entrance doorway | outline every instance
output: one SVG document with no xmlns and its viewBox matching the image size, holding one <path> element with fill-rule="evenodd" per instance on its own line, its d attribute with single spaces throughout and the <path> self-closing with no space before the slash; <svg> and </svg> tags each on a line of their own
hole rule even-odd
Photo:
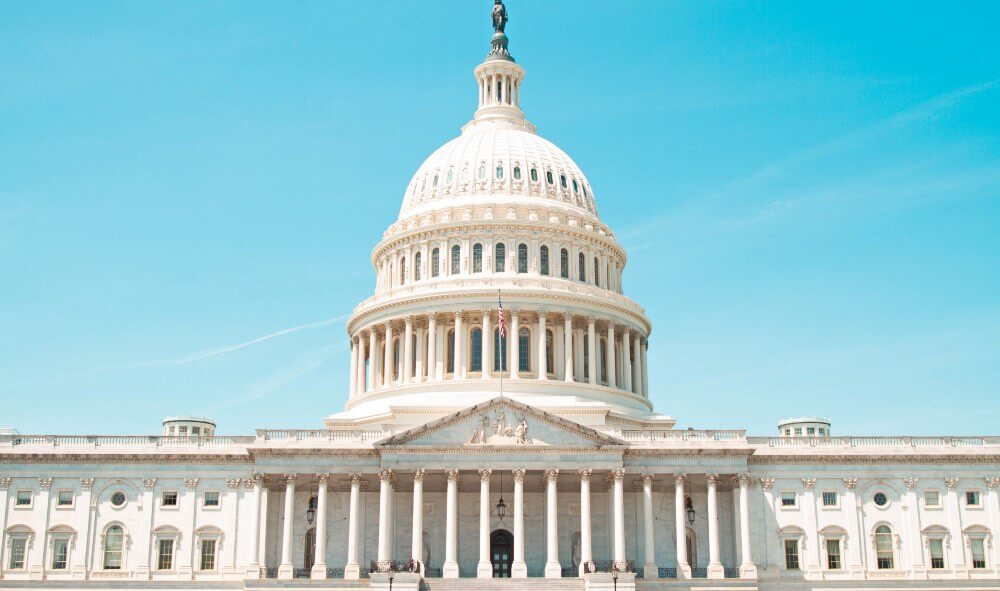
<svg viewBox="0 0 1000 591">
<path fill-rule="evenodd" d="M 513 556 L 513 537 L 511 533 L 505 530 L 499 529 L 492 532 L 490 538 L 490 550 L 493 578 L 510 578 Z"/>
</svg>

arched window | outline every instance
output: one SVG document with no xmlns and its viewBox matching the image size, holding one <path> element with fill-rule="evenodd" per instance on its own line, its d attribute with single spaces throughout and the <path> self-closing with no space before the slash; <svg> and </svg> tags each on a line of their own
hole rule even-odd
<svg viewBox="0 0 1000 591">
<path fill-rule="evenodd" d="M 555 184 L 554 183 L 554 179 L 553 175 L 551 171 L 546 171 L 546 180 L 549 185 Z"/>
<path fill-rule="evenodd" d="M 540 247 L 540 267 L 542 275 L 550 275 L 549 260 L 549 248 L 544 245 Z"/>
<path fill-rule="evenodd" d="M 497 243 L 495 247 L 495 255 L 494 266 L 496 272 L 505 272 L 505 263 L 506 253 L 505 244 L 501 243 Z"/>
<path fill-rule="evenodd" d="M 538 178 L 537 169 L 533 168 L 530 169 L 529 177 L 532 182 L 537 182 Z"/>
<path fill-rule="evenodd" d="M 518 371 L 525 372 L 530 371 L 530 355 L 531 351 L 530 332 L 527 328 L 522 328 L 519 333 L 518 340 L 519 360 Z"/>
<path fill-rule="evenodd" d="M 579 281 L 586 282 L 586 270 L 585 255 L 581 251 L 578 258 L 578 263 Z"/>
<path fill-rule="evenodd" d="M 422 252 L 418 251 L 414 254 L 414 270 L 415 280 L 417 281 L 421 280 L 422 254 Z"/>
<path fill-rule="evenodd" d="M 476 243 L 473 247 L 473 265 L 472 272 L 477 273 L 482 272 L 483 262 L 483 247 L 481 243 Z"/>
<path fill-rule="evenodd" d="M 480 165 L 480 166 L 477 172 L 479 181 L 480 180 L 485 180 L 486 178 L 486 170 L 484 165 Z"/>
<path fill-rule="evenodd" d="M 589 362 L 589 339 L 586 335 L 581 341 L 583 341 L 583 379 L 589 380 L 590 373 Z"/>
<path fill-rule="evenodd" d="M 597 360 L 600 368 L 600 381 L 606 383 L 608 378 L 607 377 L 607 339 L 600 339 L 600 358 Z"/>
<path fill-rule="evenodd" d="M 447 373 L 455 373 L 455 334 L 454 330 L 449 330 L 447 336 Z"/>
<path fill-rule="evenodd" d="M 431 277 L 438 277 L 440 273 L 440 252 L 439 248 L 435 248 L 432 250 L 431 271 Z"/>
<path fill-rule="evenodd" d="M 560 253 L 560 276 L 563 278 L 569 278 L 569 273 L 568 250 L 563 248 Z"/>
<path fill-rule="evenodd" d="M 546 372 L 553 375 L 555 371 L 554 367 L 554 339 L 552 330 L 546 330 Z"/>
<path fill-rule="evenodd" d="M 461 174 L 461 178 L 462 182 L 467 182 L 469 179 L 469 171 L 467 167 L 463 167 Z"/>
<path fill-rule="evenodd" d="M 393 340 L 393 367 L 392 380 L 395 381 L 400 379 L 401 356 L 400 353 L 400 339 L 397 338 Z"/>
<path fill-rule="evenodd" d="M 499 328 L 494 329 L 494 368 L 500 371 L 507 371 L 507 353 L 506 349 L 507 343 L 507 336 L 506 332 L 502 340 L 499 334 Z"/>
<path fill-rule="evenodd" d="M 572 182 L 574 193 L 578 193 L 579 191 L 579 186 L 576 179 L 573 179 Z"/>
<path fill-rule="evenodd" d="M 103 568 L 106 570 L 122 570 L 124 542 L 124 531 L 122 527 L 117 525 L 113 525 L 106 530 L 104 537 L 103 560 Z"/>
<path fill-rule="evenodd" d="M 567 188 L 567 180 L 565 175 L 560 175 L 560 183 L 562 188 Z"/>
<path fill-rule="evenodd" d="M 460 273 L 460 265 L 461 255 L 460 246 L 456 244 L 451 249 L 451 260 L 450 275 L 456 275 Z"/>
<path fill-rule="evenodd" d="M 474 328 L 471 333 L 470 362 L 471 371 L 476 372 L 482 372 L 482 330 L 479 328 Z"/>
<path fill-rule="evenodd" d="M 594 259 L 594 282 L 595 286 L 600 286 L 599 269 L 599 261 L 596 256 Z"/>
<path fill-rule="evenodd" d="M 399 275 L 399 284 L 403 286 L 406 282 L 407 268 L 407 262 L 405 256 L 400 258 Z"/>
<path fill-rule="evenodd" d="M 522 176 L 521 169 L 518 165 L 513 168 L 513 178 L 516 180 L 521 180 Z"/>
<path fill-rule="evenodd" d="M 438 174 L 435 174 L 433 178 L 433 187 L 437 187 L 439 178 Z"/>
<path fill-rule="evenodd" d="M 495 175 L 496 173 L 496 179 L 501 180 L 503 179 L 503 167 L 499 165 L 496 168 Z"/>
<path fill-rule="evenodd" d="M 518 245 L 518 262 L 517 273 L 526 273 L 528 269 L 528 254 L 527 245 L 523 243 Z"/>
<path fill-rule="evenodd" d="M 893 539 L 893 535 L 890 528 L 884 524 L 875 529 L 875 546 L 877 561 L 877 569 L 894 569 Z"/>
<path fill-rule="evenodd" d="M 453 169 L 449 169 L 447 172 L 446 180 L 446 184 L 451 184 L 453 180 Z"/>
</svg>

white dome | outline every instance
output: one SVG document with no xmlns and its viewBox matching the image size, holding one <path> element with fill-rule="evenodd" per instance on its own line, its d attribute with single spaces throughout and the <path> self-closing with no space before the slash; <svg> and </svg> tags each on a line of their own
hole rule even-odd
<svg viewBox="0 0 1000 591">
<path fill-rule="evenodd" d="M 446 207 L 491 203 L 498 205 L 528 205 L 561 206 L 578 215 L 598 220 L 592 188 L 580 168 L 565 152 L 552 143 L 536 134 L 528 122 L 507 119 L 498 121 L 474 121 L 467 125 L 462 134 L 436 150 L 420 167 L 408 185 L 399 216 L 400 220 Z"/>
</svg>

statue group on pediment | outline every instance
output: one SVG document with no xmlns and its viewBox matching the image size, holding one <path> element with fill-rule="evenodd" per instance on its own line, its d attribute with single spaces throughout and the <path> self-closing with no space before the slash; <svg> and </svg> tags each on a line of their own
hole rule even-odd
<svg viewBox="0 0 1000 591">
<path fill-rule="evenodd" d="M 503 409 L 498 410 L 494 419 L 484 414 L 475 428 L 467 444 L 494 445 L 516 445 L 533 444 L 532 440 L 528 435 L 528 422 L 522 417 L 514 417 L 514 421 L 508 421 L 507 413 Z"/>
</svg>

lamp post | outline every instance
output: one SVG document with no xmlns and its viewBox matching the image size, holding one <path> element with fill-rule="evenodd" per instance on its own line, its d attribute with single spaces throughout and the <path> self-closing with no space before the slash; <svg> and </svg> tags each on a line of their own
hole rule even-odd
<svg viewBox="0 0 1000 591">
<path fill-rule="evenodd" d="M 501 471 L 500 476 L 500 497 L 496 506 L 496 510 L 498 518 L 502 523 L 505 516 L 506 510 L 506 505 L 504 501 L 502 496 L 503 480 L 503 474 Z"/>
</svg>

